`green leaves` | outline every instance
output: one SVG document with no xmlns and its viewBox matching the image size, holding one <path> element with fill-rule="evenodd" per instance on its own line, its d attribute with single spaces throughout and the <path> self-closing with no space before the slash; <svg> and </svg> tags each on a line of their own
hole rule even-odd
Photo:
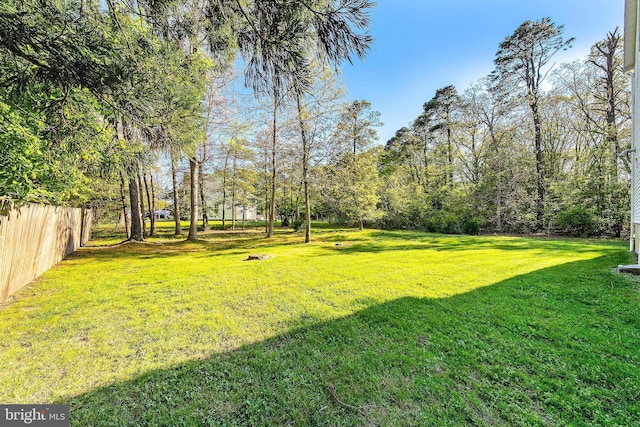
<svg viewBox="0 0 640 427">
<path fill-rule="evenodd" d="M 326 0 L 304 1 L 277 0 L 269 1 L 223 2 L 218 0 L 210 2 L 210 12 L 207 17 L 212 30 L 211 47 L 226 47 L 232 43 L 237 46 L 246 64 L 245 75 L 247 85 L 257 90 L 281 91 L 295 82 L 300 87 L 307 87 L 311 84 L 309 66 L 316 57 L 337 66 L 344 60 L 351 61 L 353 55 L 363 58 L 373 39 L 367 34 L 355 30 L 366 30 L 369 24 L 368 11 L 375 4 L 369 0 L 346 0 L 335 2 Z M 224 31 L 228 25 L 235 30 L 230 34 Z"/>
<path fill-rule="evenodd" d="M 165 143 L 157 137 L 167 136 L 181 144 L 193 144 L 202 134 L 202 102 L 204 91 L 204 75 L 209 65 L 200 53 L 187 55 L 181 47 L 154 34 L 150 25 L 110 2 L 108 11 L 102 10 L 98 3 L 69 0 L 48 3 L 32 0 L 24 2 L 5 2 L 0 7 L 0 99 L 3 106 L 2 125 L 9 130 L 0 136 L 7 148 L 2 154 L 0 195 L 29 199 L 40 198 L 56 203 L 79 203 L 91 196 L 92 186 L 101 187 L 99 178 L 108 177 L 127 163 L 150 159 L 147 150 Z M 117 141 L 117 120 L 136 124 L 135 140 L 123 145 Z"/>
<path fill-rule="evenodd" d="M 509 78 L 510 74 L 525 84 L 529 95 L 536 95 L 541 83 L 546 79 L 544 68 L 554 55 L 561 50 L 565 50 L 571 47 L 574 37 L 566 40 L 562 37 L 564 26 L 554 24 L 550 18 L 544 18 L 538 21 L 526 21 L 517 28 L 512 35 L 506 38 L 500 45 L 495 60 L 497 71 L 502 78 Z"/>
<path fill-rule="evenodd" d="M 53 2 L 32 1 L 23 2 L 11 1 L 0 4 L 0 53 L 9 53 L 13 57 L 32 65 L 33 74 L 20 74 L 20 67 L 16 66 L 10 78 L 20 86 L 26 84 L 32 78 L 63 88 L 78 87 L 88 88 L 95 93 L 101 93 L 107 83 L 116 78 L 117 68 L 111 67 L 118 56 L 116 44 L 99 11 L 73 1 Z"/>
</svg>

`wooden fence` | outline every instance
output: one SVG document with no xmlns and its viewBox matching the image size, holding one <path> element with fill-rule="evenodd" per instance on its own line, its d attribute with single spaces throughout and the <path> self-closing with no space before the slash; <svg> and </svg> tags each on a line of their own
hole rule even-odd
<svg viewBox="0 0 640 427">
<path fill-rule="evenodd" d="M 4 301 L 12 294 L 38 277 L 54 265 L 86 243 L 90 237 L 93 213 L 90 209 L 62 207 L 34 204 L 27 204 L 16 208 L 10 200 L 0 199 L 0 301 Z"/>
</svg>

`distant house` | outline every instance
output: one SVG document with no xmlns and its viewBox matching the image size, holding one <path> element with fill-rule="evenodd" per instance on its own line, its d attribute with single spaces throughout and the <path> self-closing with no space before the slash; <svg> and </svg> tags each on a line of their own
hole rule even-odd
<svg viewBox="0 0 640 427">
<path fill-rule="evenodd" d="M 640 61 L 637 61 L 638 54 L 638 50 L 640 46 L 640 33 L 638 25 L 639 20 L 637 15 L 640 11 L 639 0 L 625 0 L 624 56 L 624 63 L 625 71 L 633 73 L 632 80 L 633 103 L 632 104 L 632 144 L 629 154 L 631 154 L 631 169 L 632 177 L 631 200 L 631 215 L 630 222 L 631 226 L 630 239 L 630 249 L 636 253 L 640 252 L 640 130 Z"/>
<path fill-rule="evenodd" d="M 160 209 L 155 211 L 154 214 L 157 219 L 169 219 L 171 214 L 169 210 L 164 209 Z"/>
</svg>

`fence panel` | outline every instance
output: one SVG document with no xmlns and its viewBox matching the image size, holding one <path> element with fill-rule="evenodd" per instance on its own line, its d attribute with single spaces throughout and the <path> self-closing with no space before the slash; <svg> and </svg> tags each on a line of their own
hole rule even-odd
<svg viewBox="0 0 640 427">
<path fill-rule="evenodd" d="M 65 257 L 75 251 L 89 240 L 93 215 L 90 209 L 62 207 L 34 204 L 27 204 L 17 207 L 7 200 L 0 200 L 0 300 L 4 301 L 12 294 L 38 277 Z"/>
</svg>

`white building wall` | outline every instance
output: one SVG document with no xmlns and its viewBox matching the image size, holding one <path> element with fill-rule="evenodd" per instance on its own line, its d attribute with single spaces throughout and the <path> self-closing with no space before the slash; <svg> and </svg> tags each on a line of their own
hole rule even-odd
<svg viewBox="0 0 640 427">
<path fill-rule="evenodd" d="M 627 10 L 635 13 L 635 22 L 632 24 L 635 29 L 635 44 L 632 45 L 633 52 L 625 52 L 627 58 L 633 55 L 632 95 L 632 125 L 631 170 L 632 176 L 631 199 L 631 236 L 630 249 L 638 253 L 640 250 L 640 115 L 640 95 L 637 93 L 640 88 L 640 61 L 638 61 L 638 47 L 640 47 L 640 32 L 637 24 L 640 11 L 638 7 L 638 0 L 632 0 L 626 4 Z M 628 21 L 631 17 L 626 15 L 625 20 Z M 634 3 L 631 8 L 629 3 Z"/>
<path fill-rule="evenodd" d="M 244 211 L 244 217 L 246 221 L 255 221 L 257 217 L 256 212 L 256 207 L 254 203 L 252 205 L 244 207 L 240 205 L 236 205 L 235 209 L 236 215 L 236 220 L 241 221 L 243 217 L 243 209 Z M 208 212 L 210 219 L 217 220 L 222 220 L 222 211 L 220 203 L 217 203 L 209 207 Z M 225 221 L 231 221 L 232 217 L 233 211 L 231 207 L 227 205 L 225 208 Z"/>
</svg>

